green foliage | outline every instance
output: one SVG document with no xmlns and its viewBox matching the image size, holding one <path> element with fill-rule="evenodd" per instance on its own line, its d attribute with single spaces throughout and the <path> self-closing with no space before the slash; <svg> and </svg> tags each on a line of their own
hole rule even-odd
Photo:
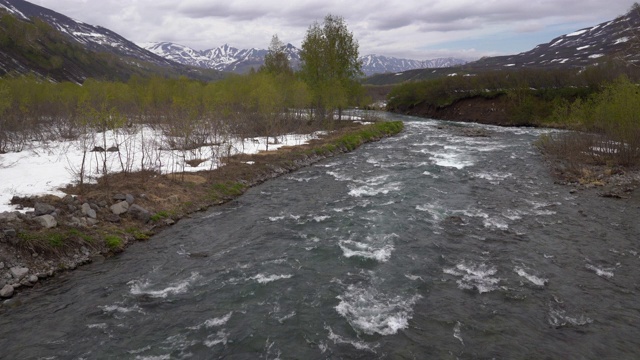
<svg viewBox="0 0 640 360">
<path fill-rule="evenodd" d="M 606 153 L 615 157 L 615 161 L 621 165 L 629 166 L 637 163 L 640 156 L 640 88 L 626 77 L 623 76 L 604 86 L 601 92 L 595 93 L 586 99 L 579 99 L 571 103 L 559 104 L 554 113 L 560 120 L 570 124 L 579 129 L 603 135 L 603 139 L 598 147 L 606 149 Z"/>
<path fill-rule="evenodd" d="M 358 80 L 363 76 L 358 58 L 358 44 L 349 31 L 343 18 L 329 14 L 325 17 L 322 25 L 315 23 L 310 26 L 303 41 L 300 55 L 302 62 L 300 75 L 311 91 L 314 106 L 316 110 L 316 116 L 324 118 L 328 110 L 343 109 L 356 100 L 362 93 L 361 85 Z"/>
<path fill-rule="evenodd" d="M 398 133 L 403 130 L 404 124 L 400 121 L 396 121 L 392 122 L 378 122 L 367 126 L 360 131 L 344 135 L 335 141 L 335 146 L 351 151 L 355 149 L 364 143 L 381 138 L 384 136 Z"/>
<path fill-rule="evenodd" d="M 132 235 L 136 240 L 141 241 L 145 241 L 149 239 L 150 239 L 150 235 L 144 232 L 137 228 L 133 227 L 126 229 L 126 232 Z"/>
<path fill-rule="evenodd" d="M 112 251 L 121 249 L 123 245 L 123 241 L 122 240 L 119 236 L 115 235 L 107 235 L 104 237 L 105 245 Z"/>
<path fill-rule="evenodd" d="M 267 53 L 264 59 L 264 64 L 259 70 L 265 72 L 272 74 L 276 74 L 293 75 L 293 71 L 290 65 L 287 55 L 285 51 L 285 46 L 279 39 L 277 35 L 274 35 L 273 37 Z"/>
<path fill-rule="evenodd" d="M 156 222 L 168 217 L 169 217 L 169 213 L 166 211 L 160 211 L 156 213 L 152 215 L 151 214 L 150 220 L 154 222 Z"/>
<path fill-rule="evenodd" d="M 246 185 L 239 182 L 233 182 L 230 181 L 222 183 L 216 183 L 211 186 L 209 193 L 209 197 L 214 201 L 231 198 L 241 195 L 246 190 Z"/>
</svg>

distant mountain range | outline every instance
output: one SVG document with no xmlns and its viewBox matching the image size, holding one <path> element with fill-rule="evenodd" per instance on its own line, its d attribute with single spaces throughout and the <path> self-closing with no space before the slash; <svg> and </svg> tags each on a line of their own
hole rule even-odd
<svg viewBox="0 0 640 360">
<path fill-rule="evenodd" d="M 201 51 L 185 46 L 168 42 L 139 44 L 140 46 L 162 57 L 182 64 L 207 68 L 228 72 L 241 73 L 246 73 L 252 68 L 257 70 L 264 62 L 264 57 L 267 52 L 267 49 L 239 49 L 226 44 L 220 47 Z M 375 55 L 367 55 L 361 58 L 363 72 L 368 76 L 379 73 L 399 72 L 414 69 L 448 67 L 462 65 L 468 62 L 464 60 L 452 58 L 442 58 L 424 61 L 404 59 Z M 287 44 L 285 49 L 292 67 L 297 68 L 300 63 L 300 50 L 291 44 Z"/>
</svg>

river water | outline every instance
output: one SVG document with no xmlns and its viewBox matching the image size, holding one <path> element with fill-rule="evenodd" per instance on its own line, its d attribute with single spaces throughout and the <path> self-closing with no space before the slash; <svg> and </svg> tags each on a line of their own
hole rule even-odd
<svg viewBox="0 0 640 360">
<path fill-rule="evenodd" d="M 533 143 L 543 130 L 449 123 L 387 115 L 405 121 L 405 132 L 255 187 L 235 201 L 184 220 L 148 241 L 132 245 L 126 252 L 101 264 L 91 264 L 19 296 L 20 306 L 0 308 L 0 357 L 10 359 L 279 359 L 441 359 L 538 358 L 561 359 L 640 358 L 640 304 L 638 282 L 640 278 L 639 209 L 629 201 L 603 198 L 583 191 L 572 195 L 567 186 L 555 185 Z M 466 137 L 461 130 L 466 127 L 485 129 L 490 137 Z"/>
</svg>

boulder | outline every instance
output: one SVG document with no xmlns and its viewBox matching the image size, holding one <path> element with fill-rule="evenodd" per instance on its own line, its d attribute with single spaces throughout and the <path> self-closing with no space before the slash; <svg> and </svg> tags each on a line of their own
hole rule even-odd
<svg viewBox="0 0 640 360">
<path fill-rule="evenodd" d="M 14 289 L 13 286 L 9 285 L 5 285 L 1 290 L 0 288 L 0 297 L 4 298 L 8 298 L 12 297 L 14 293 Z"/>
<path fill-rule="evenodd" d="M 10 272 L 14 279 L 18 280 L 19 281 L 27 275 L 29 271 L 29 269 L 24 267 L 15 266 L 10 269 Z"/>
<path fill-rule="evenodd" d="M 124 194 L 119 193 L 119 194 L 114 195 L 113 198 L 114 200 L 118 201 L 122 201 L 126 200 L 126 195 Z"/>
<path fill-rule="evenodd" d="M 68 204 L 73 204 L 75 200 L 74 196 L 70 195 L 67 195 L 62 199 L 63 203 Z"/>
<path fill-rule="evenodd" d="M 29 275 L 28 281 L 32 284 L 33 284 L 37 283 L 39 279 L 37 275 L 31 275 L 30 277 Z"/>
<path fill-rule="evenodd" d="M 14 212 L 3 212 L 1 213 L 0 214 L 0 220 L 7 221 L 14 221 L 18 220 L 18 214 L 20 213 Z"/>
<path fill-rule="evenodd" d="M 34 215 L 37 216 L 45 215 L 53 213 L 56 209 L 54 206 L 44 203 L 36 202 L 34 205 Z"/>
<path fill-rule="evenodd" d="M 43 227 L 48 229 L 49 228 L 53 228 L 58 226 L 57 222 L 55 218 L 51 215 L 41 215 L 43 216 L 38 216 L 34 218 L 35 221 Z"/>
<path fill-rule="evenodd" d="M 113 214 L 118 215 L 120 215 L 126 213 L 129 209 L 129 203 L 126 201 L 121 201 L 111 206 L 110 208 Z"/>
<path fill-rule="evenodd" d="M 97 217 L 97 214 L 95 210 L 91 208 L 90 204 L 88 203 L 84 203 L 81 208 L 81 210 L 83 215 L 88 217 L 94 219 Z"/>
<path fill-rule="evenodd" d="M 151 216 L 151 213 L 146 209 L 139 205 L 135 204 L 132 204 L 129 209 L 129 213 L 135 218 L 145 223 L 149 221 Z"/>
<path fill-rule="evenodd" d="M 109 222 L 115 223 L 119 223 L 121 220 L 120 216 L 118 215 L 113 214 L 109 214 L 105 216 L 105 220 Z"/>
<path fill-rule="evenodd" d="M 127 194 L 125 195 L 125 199 L 129 204 L 129 205 L 133 204 L 135 200 L 134 196 L 131 194 Z"/>
<path fill-rule="evenodd" d="M 4 236 L 8 238 L 13 238 L 17 236 L 17 232 L 16 229 L 10 228 L 6 228 L 8 229 L 4 229 L 3 232 Z"/>
</svg>

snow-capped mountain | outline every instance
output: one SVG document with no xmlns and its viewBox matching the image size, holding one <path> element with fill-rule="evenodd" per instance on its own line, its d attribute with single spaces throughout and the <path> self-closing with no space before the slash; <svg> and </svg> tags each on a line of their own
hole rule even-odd
<svg viewBox="0 0 640 360">
<path fill-rule="evenodd" d="M 363 70 L 367 76 L 382 73 L 395 73 L 414 69 L 433 68 L 443 68 L 456 66 L 465 64 L 467 61 L 461 59 L 451 58 L 440 58 L 429 60 L 420 61 L 375 55 L 367 55 L 360 58 Z"/>
<path fill-rule="evenodd" d="M 139 44 L 144 48 L 164 58 L 184 64 L 230 72 L 243 73 L 248 71 L 252 68 L 257 69 L 264 63 L 264 57 L 268 50 L 263 49 L 238 49 L 225 44 L 221 47 L 200 51 L 185 46 L 167 42 L 153 43 Z M 376 55 L 368 55 L 361 58 L 363 72 L 368 76 L 378 73 L 397 72 L 414 69 L 425 68 L 449 67 L 467 63 L 463 59 L 445 58 L 423 61 L 403 59 Z M 300 62 L 299 49 L 288 43 L 285 50 L 291 63 L 292 67 L 296 68 Z"/>
<path fill-rule="evenodd" d="M 602 23 L 595 26 L 582 29 L 558 37 L 547 43 L 538 45 L 534 49 L 515 55 L 485 58 L 467 65 L 474 69 L 482 68 L 527 67 L 556 67 L 563 66 L 582 67 L 602 61 L 604 57 L 614 57 L 623 58 L 628 61 L 635 62 L 640 61 L 640 52 L 637 47 L 640 40 L 640 10 L 632 9 L 628 13 L 613 20 Z"/>
<path fill-rule="evenodd" d="M 254 48 L 248 49 L 239 49 L 226 44 L 220 47 L 202 51 L 196 50 L 186 46 L 167 42 L 160 42 L 158 43 L 151 43 L 139 44 L 144 48 L 157 55 L 182 64 L 212 69 L 229 72 L 242 73 L 247 72 L 252 68 L 257 69 L 263 64 L 267 50 Z M 288 55 L 289 60 L 294 67 L 298 66 L 300 59 L 298 49 L 291 44 L 287 44 L 285 50 Z"/>
</svg>

